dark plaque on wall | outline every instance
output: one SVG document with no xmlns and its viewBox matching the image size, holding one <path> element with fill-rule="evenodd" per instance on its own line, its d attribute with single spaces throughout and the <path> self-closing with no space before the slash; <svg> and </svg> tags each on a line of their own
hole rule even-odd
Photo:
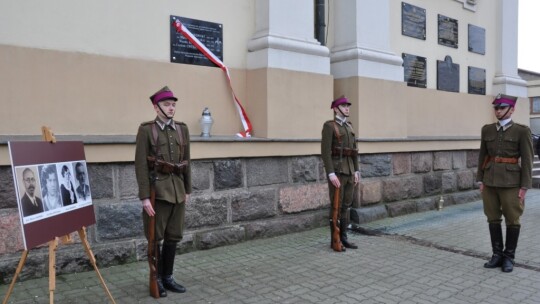
<svg viewBox="0 0 540 304">
<path fill-rule="evenodd" d="M 451 56 L 446 56 L 444 61 L 437 60 L 437 89 L 440 90 L 452 92 L 459 92 L 459 64 L 453 64 Z"/>
<path fill-rule="evenodd" d="M 202 53 L 181 34 L 177 32 L 173 24 L 177 19 L 199 40 L 217 57 L 223 62 L 223 28 L 221 24 L 198 20 L 175 16 L 170 16 L 170 50 L 171 62 L 189 64 L 208 66 L 214 67 L 216 65 L 206 58 L 206 56 Z"/>
<path fill-rule="evenodd" d="M 440 45 L 444 45 L 449 47 L 458 48 L 458 20 L 454 19 L 438 14 L 438 42 Z"/>
<path fill-rule="evenodd" d="M 486 93 L 486 70 L 484 69 L 469 66 L 468 69 L 468 93 L 472 94 L 485 95 Z"/>
<path fill-rule="evenodd" d="M 404 80 L 407 84 L 409 86 L 424 88 L 426 88 L 427 84 L 426 64 L 426 57 L 422 57 L 404 53 L 402 55 L 403 59 L 404 75 Z"/>
<path fill-rule="evenodd" d="M 426 40 L 426 10 L 422 8 L 402 2 L 402 34 L 408 36 L 419 39 Z"/>
<path fill-rule="evenodd" d="M 468 51 L 480 54 L 485 55 L 485 29 L 471 24 L 469 24 L 468 27 Z"/>
</svg>

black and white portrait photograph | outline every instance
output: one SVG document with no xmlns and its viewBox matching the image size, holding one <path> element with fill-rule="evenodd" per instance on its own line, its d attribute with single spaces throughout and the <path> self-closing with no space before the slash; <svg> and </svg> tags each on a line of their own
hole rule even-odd
<svg viewBox="0 0 540 304">
<path fill-rule="evenodd" d="M 43 201 L 44 211 L 54 210 L 63 206 L 61 197 L 59 189 L 58 177 L 55 163 L 46 165 L 39 166 L 40 179 L 41 183 L 42 197 Z"/>
<path fill-rule="evenodd" d="M 74 162 L 73 165 L 75 171 L 76 187 L 76 194 L 79 202 L 85 202 L 91 199 L 91 196 L 89 183 L 86 165 L 87 162 L 81 161 L 79 162 Z"/>
<path fill-rule="evenodd" d="M 75 192 L 73 171 L 73 167 L 71 163 L 59 163 L 57 165 L 58 175 L 63 206 L 69 206 L 77 203 L 77 196 Z"/>
<path fill-rule="evenodd" d="M 44 211 L 44 208 L 41 196 L 41 192 L 39 180 L 37 172 L 37 167 L 33 166 L 31 167 L 19 167 L 16 171 L 18 178 L 20 204 L 23 216 L 25 217 L 41 213 Z"/>
</svg>

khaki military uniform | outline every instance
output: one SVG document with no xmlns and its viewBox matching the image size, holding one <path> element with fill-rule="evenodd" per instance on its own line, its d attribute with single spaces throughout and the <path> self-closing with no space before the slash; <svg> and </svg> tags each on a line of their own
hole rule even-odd
<svg viewBox="0 0 540 304">
<path fill-rule="evenodd" d="M 478 163 L 477 180 L 485 185 L 483 193 L 484 211 L 490 223 L 501 223 L 501 215 L 504 215 L 507 226 L 520 226 L 520 218 L 523 212 L 523 206 L 518 197 L 519 188 L 531 189 L 532 181 L 532 174 L 533 152 L 530 127 L 512 122 L 502 127 L 497 123 L 486 125 L 482 128 L 481 137 L 481 143 Z"/>
<path fill-rule="evenodd" d="M 331 120 L 324 123 L 322 132 L 321 149 L 321 155 L 324 165 L 328 181 L 330 198 L 331 204 L 334 196 L 335 188 L 328 178 L 328 174 L 335 173 L 340 179 L 341 184 L 340 191 L 340 222 L 346 225 L 348 221 L 347 211 L 352 205 L 354 190 L 354 178 L 355 172 L 359 171 L 356 139 L 351 122 L 341 123 L 336 120 Z M 336 129 L 342 141 L 342 144 L 345 152 L 340 161 L 339 150 L 341 146 L 336 135 Z M 346 152 L 347 151 L 355 151 L 353 152 Z"/>
<path fill-rule="evenodd" d="M 150 169 L 147 160 L 147 156 L 153 156 L 170 163 L 178 163 L 184 160 L 190 162 L 190 154 L 189 131 L 184 123 L 173 121 L 168 125 L 161 123 L 157 117 L 154 121 L 142 123 L 139 128 L 136 139 L 135 167 L 140 199 L 150 198 L 150 187 L 155 173 L 155 180 L 156 200 L 155 204 L 156 220 L 156 240 L 177 241 L 182 240 L 184 225 L 186 194 L 190 194 L 192 190 L 191 179 L 191 170 L 189 165 L 181 174 L 173 173 L 164 173 Z M 146 234 L 147 230 L 148 215 L 143 210 L 143 218 Z M 155 135 L 157 135 L 157 141 L 155 141 Z"/>
</svg>

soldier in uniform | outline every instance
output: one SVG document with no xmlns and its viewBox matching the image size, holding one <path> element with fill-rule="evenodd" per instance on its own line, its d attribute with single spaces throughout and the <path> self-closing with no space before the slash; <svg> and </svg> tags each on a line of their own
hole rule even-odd
<svg viewBox="0 0 540 304">
<path fill-rule="evenodd" d="M 517 98 L 510 96 L 499 94 L 493 102 L 494 110 L 498 122 L 486 125 L 482 128 L 480 149 L 477 174 L 477 179 L 483 200 L 484 212 L 487 217 L 491 239 L 493 254 L 490 260 L 483 266 L 487 268 L 494 268 L 501 267 L 503 272 L 511 272 L 513 268 L 516 248 L 520 231 L 520 218 L 524 209 L 524 201 L 527 190 L 532 184 L 532 173 L 533 151 L 530 127 L 513 122 L 511 118 Z M 503 247 L 503 236 L 501 226 L 502 216 L 504 216 L 506 227 L 506 241 Z"/>
<path fill-rule="evenodd" d="M 148 238 L 148 227 L 149 217 L 155 216 L 155 239 L 163 243 L 157 254 L 158 264 L 158 287 L 161 298 L 167 295 L 166 290 L 181 293 L 187 291 L 183 286 L 175 282 L 173 275 L 173 270 L 177 244 L 182 239 L 183 235 L 185 212 L 185 205 L 188 201 L 192 190 L 191 183 L 191 171 L 189 165 L 180 170 L 178 165 L 183 161 L 190 161 L 189 131 L 184 123 L 173 120 L 177 99 L 168 87 L 164 87 L 149 98 L 157 115 L 154 120 L 142 123 L 139 128 L 136 139 L 135 167 L 140 199 L 142 203 L 143 210 L 142 214 L 146 237 Z M 155 206 L 153 209 L 150 201 L 151 185 L 153 181 L 155 186 Z M 157 166 L 156 163 L 148 160 L 149 156 L 162 161 L 163 166 Z"/>
<path fill-rule="evenodd" d="M 345 248 L 356 249 L 359 247 L 347 239 L 347 230 L 349 218 L 349 209 L 352 205 L 354 189 L 359 182 L 360 176 L 358 161 L 358 154 L 355 135 L 352 125 L 348 120 L 349 114 L 349 108 L 351 104 L 345 96 L 341 96 L 331 103 L 331 108 L 334 112 L 334 119 L 325 122 L 322 129 L 321 154 L 328 180 L 330 198 L 331 204 L 333 200 L 335 189 L 340 187 L 339 227 L 341 243 Z"/>
</svg>

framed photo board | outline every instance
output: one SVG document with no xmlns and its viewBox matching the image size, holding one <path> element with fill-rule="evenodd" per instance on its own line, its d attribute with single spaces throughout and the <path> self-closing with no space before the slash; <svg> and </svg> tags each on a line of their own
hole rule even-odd
<svg viewBox="0 0 540 304">
<path fill-rule="evenodd" d="M 28 250 L 54 239 L 63 236 L 87 226 L 95 224 L 95 217 L 87 171 L 83 142 L 59 142 L 53 143 L 36 141 L 38 142 L 9 142 L 9 151 L 12 165 L 15 189 L 17 199 L 25 249 Z"/>
</svg>

